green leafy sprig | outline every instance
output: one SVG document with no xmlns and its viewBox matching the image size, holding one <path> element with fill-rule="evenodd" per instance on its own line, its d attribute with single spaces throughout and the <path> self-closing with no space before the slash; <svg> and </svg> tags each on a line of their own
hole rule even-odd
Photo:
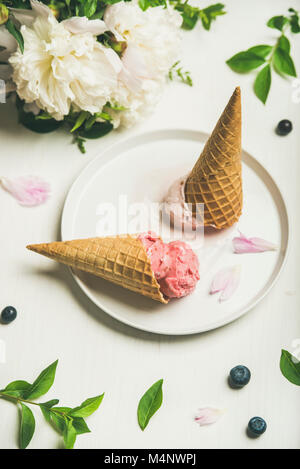
<svg viewBox="0 0 300 469">
<path fill-rule="evenodd" d="M 189 71 L 183 71 L 181 66 L 180 65 L 180 61 L 178 61 L 173 64 L 168 73 L 168 78 L 172 81 L 176 78 L 183 83 L 188 85 L 189 86 L 193 86 L 193 82 Z"/>
<path fill-rule="evenodd" d="M 214 4 L 202 9 L 192 6 L 188 2 L 188 0 L 170 0 L 170 3 L 175 9 L 181 13 L 183 19 L 182 28 L 188 30 L 194 29 L 199 19 L 201 21 L 202 25 L 206 30 L 210 30 L 212 22 L 219 16 L 226 14 L 225 10 L 224 12 L 225 5 L 221 3 Z"/>
<path fill-rule="evenodd" d="M 300 32 L 299 13 L 291 7 L 289 10 L 289 16 L 277 16 L 273 17 L 267 22 L 267 26 L 282 32 L 274 45 L 259 45 L 249 48 L 248 50 L 237 53 L 226 62 L 232 70 L 238 73 L 246 73 L 254 70 L 260 68 L 260 70 L 256 77 L 254 84 L 254 90 L 257 97 L 265 104 L 267 100 L 271 85 L 272 77 L 272 69 L 282 76 L 287 76 L 296 77 L 297 75 L 294 63 L 291 54 L 291 45 L 286 33 L 290 28 L 291 32 L 295 34 Z"/>
<path fill-rule="evenodd" d="M 31 441 L 36 427 L 34 414 L 29 406 L 38 406 L 47 422 L 53 426 L 63 437 L 65 449 L 72 449 L 76 441 L 78 435 L 90 432 L 90 431 L 84 419 L 96 411 L 103 400 L 104 394 L 86 400 L 79 406 L 74 408 L 68 407 L 58 407 L 59 399 L 53 399 L 47 402 L 39 403 L 33 401 L 47 393 L 53 384 L 55 377 L 58 360 L 57 360 L 41 372 L 35 381 L 31 384 L 22 380 L 14 381 L 7 385 L 5 389 L 0 390 L 0 397 L 16 404 L 20 406 L 21 411 L 20 434 L 20 440 L 19 445 L 21 449 L 26 449 Z"/>
</svg>

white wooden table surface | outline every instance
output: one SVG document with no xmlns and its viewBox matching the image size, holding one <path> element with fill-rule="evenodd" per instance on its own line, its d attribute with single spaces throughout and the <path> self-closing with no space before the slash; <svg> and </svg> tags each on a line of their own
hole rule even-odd
<svg viewBox="0 0 300 469">
<path fill-rule="evenodd" d="M 272 15 L 284 14 L 289 6 L 300 9 L 300 1 L 270 0 L 226 0 L 228 15 L 217 19 L 208 33 L 199 26 L 192 32 L 184 32 L 183 65 L 191 71 L 194 81 L 193 88 L 178 84 L 170 85 L 155 113 L 142 124 L 129 131 L 117 132 L 101 140 L 89 142 L 87 155 L 81 155 L 62 131 L 46 136 L 36 135 L 17 125 L 15 109 L 9 104 L 0 106 L 0 175 L 10 177 L 36 173 L 51 182 L 53 195 L 47 204 L 35 209 L 23 209 L 7 194 L 0 192 L 1 256 L 0 282 L 1 288 L 0 309 L 9 304 L 15 305 L 19 313 L 17 320 L 9 326 L 0 326 L 0 340 L 6 345 L 6 362 L 0 364 L 0 388 L 15 379 L 31 380 L 47 365 L 59 357 L 56 381 L 48 396 L 61 398 L 61 405 L 76 405 L 86 398 L 106 392 L 101 408 L 88 421 L 92 433 L 79 437 L 76 448 L 300 448 L 300 389 L 284 379 L 278 369 L 281 347 L 292 351 L 300 335 L 299 246 L 299 217 L 300 103 L 292 102 L 292 81 L 274 75 L 269 100 L 264 108 L 252 91 L 253 75 L 236 75 L 226 66 L 225 61 L 235 53 L 256 44 L 272 43 L 277 33 L 264 25 Z M 182 338 L 157 336 L 132 329 L 115 321 L 94 306 L 77 287 L 68 270 L 26 251 L 25 244 L 59 239 L 61 213 L 65 197 L 74 179 L 91 159 L 112 143 L 147 130 L 182 127 L 210 131 L 236 85 L 241 85 L 243 96 L 243 147 L 263 163 L 274 177 L 282 191 L 291 214 L 292 242 L 288 262 L 275 288 L 255 309 L 234 323 L 209 333 Z M 137 403 L 144 391 L 158 378 L 164 378 L 164 404 L 144 433 L 139 429 L 136 417 Z M 0 448 L 17 448 L 17 413 L 12 404 L 0 400 Z M 59 446 L 59 437 L 37 413 L 37 429 L 30 448 L 55 448 Z M 229 370 L 239 363 L 248 365 L 252 372 L 252 381 L 241 391 L 231 391 L 226 381 Z M 200 428 L 193 422 L 193 416 L 198 407 L 207 405 L 226 409 L 224 416 L 216 425 Z M 246 437 L 245 428 L 250 416 L 262 415 L 268 423 L 268 431 L 256 441 Z M 294 131 L 283 139 L 275 135 L 274 128 L 282 118 L 292 119 Z M 292 50 L 300 74 L 300 37 L 294 36 Z"/>
</svg>

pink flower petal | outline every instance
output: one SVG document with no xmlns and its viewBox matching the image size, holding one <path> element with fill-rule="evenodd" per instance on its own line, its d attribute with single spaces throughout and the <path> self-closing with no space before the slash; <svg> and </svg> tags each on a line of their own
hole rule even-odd
<svg viewBox="0 0 300 469">
<path fill-rule="evenodd" d="M 240 232 L 240 236 L 233 238 L 233 246 L 234 252 L 238 254 L 247 253 L 258 253 L 268 251 L 273 251 L 277 249 L 277 246 L 274 244 L 261 238 L 254 237 L 248 238 Z"/>
<path fill-rule="evenodd" d="M 233 294 L 236 290 L 238 286 L 240 281 L 240 276 L 241 268 L 239 265 L 233 267 L 225 268 L 218 272 L 213 279 L 210 288 L 210 294 L 213 294 L 221 292 L 221 294 L 219 298 L 219 302 L 225 301 L 229 299 Z"/>
<path fill-rule="evenodd" d="M 224 412 L 218 409 L 208 407 L 206 408 L 202 408 L 198 409 L 197 413 L 194 419 L 196 423 L 197 423 L 201 426 L 209 425 L 217 422 Z"/>
<path fill-rule="evenodd" d="M 28 176 L 24 177 L 19 177 L 13 180 L 10 180 L 6 178 L 1 178 L 0 181 L 2 187 L 14 197 L 16 198 L 21 205 L 30 207 L 37 206 L 44 203 L 48 198 L 50 194 L 50 185 L 46 182 L 40 178 L 36 176 Z"/>
</svg>

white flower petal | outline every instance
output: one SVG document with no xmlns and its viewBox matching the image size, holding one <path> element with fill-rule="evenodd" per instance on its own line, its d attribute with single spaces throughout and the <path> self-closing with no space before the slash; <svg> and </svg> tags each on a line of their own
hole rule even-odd
<svg viewBox="0 0 300 469">
<path fill-rule="evenodd" d="M 69 31 L 74 34 L 89 32 L 97 36 L 102 34 L 109 29 L 107 27 L 105 22 L 99 19 L 91 20 L 85 17 L 73 17 L 66 20 L 62 21 L 63 26 Z"/>
<path fill-rule="evenodd" d="M 31 10 L 27 9 L 10 8 L 10 10 L 13 14 L 17 21 L 26 26 L 31 27 L 33 23 L 38 16 L 46 18 L 50 15 L 53 15 L 52 11 L 49 7 L 44 4 L 40 2 L 35 0 L 31 0 Z"/>
<path fill-rule="evenodd" d="M 118 78 L 133 92 L 139 92 L 142 88 L 144 80 L 149 79 L 154 79 L 150 75 L 143 56 L 141 51 L 135 46 L 129 43 L 122 57 L 123 70 Z"/>
<path fill-rule="evenodd" d="M 210 294 L 213 294 L 221 292 L 219 299 L 220 302 L 228 300 L 233 294 L 236 290 L 238 286 L 240 281 L 240 277 L 241 267 L 239 264 L 238 266 L 230 267 L 225 268 L 219 271 L 214 277 L 210 287 Z"/>
<path fill-rule="evenodd" d="M 118 74 L 121 72 L 122 68 L 122 62 L 118 55 L 113 49 L 109 48 L 104 48 L 103 51 L 106 57 L 117 74 Z"/>
<path fill-rule="evenodd" d="M 52 11 L 48 6 L 41 2 L 36 0 L 30 0 L 32 10 L 33 10 L 36 15 L 37 16 L 47 19 L 49 15 L 53 15 Z"/>
<path fill-rule="evenodd" d="M 16 20 L 23 25 L 29 26 L 30 27 L 33 23 L 36 18 L 36 13 L 32 10 L 24 9 L 10 8 L 10 10 Z"/>
<path fill-rule="evenodd" d="M 234 252 L 238 254 L 247 253 L 259 253 L 267 251 L 273 251 L 279 249 L 275 244 L 261 238 L 254 237 L 248 238 L 240 232 L 240 236 L 233 238 L 233 244 Z"/>
<path fill-rule="evenodd" d="M 220 410 L 215 408 L 207 407 L 206 408 L 202 408 L 198 409 L 197 413 L 194 420 L 197 423 L 201 426 L 210 425 L 216 423 L 222 415 L 223 411 Z"/>
<path fill-rule="evenodd" d="M 222 302 L 227 300 L 230 299 L 233 294 L 234 294 L 238 287 L 240 282 L 240 278 L 241 266 L 237 266 L 232 269 L 232 271 L 228 277 L 228 281 L 226 286 L 223 290 L 219 298 L 219 301 Z"/>
<path fill-rule="evenodd" d="M 5 178 L 0 178 L 0 182 L 3 188 L 13 196 L 18 201 L 20 205 L 31 207 L 39 205 L 44 203 L 49 198 L 50 192 L 50 186 L 47 182 L 36 176 L 28 176 L 24 177 L 20 177 L 13 180 Z"/>
</svg>

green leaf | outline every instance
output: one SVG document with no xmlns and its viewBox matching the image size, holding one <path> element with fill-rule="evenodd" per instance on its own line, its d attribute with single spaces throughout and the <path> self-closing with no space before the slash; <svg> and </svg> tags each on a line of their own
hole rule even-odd
<svg viewBox="0 0 300 469">
<path fill-rule="evenodd" d="M 203 27 L 207 30 L 210 30 L 211 24 L 212 21 L 216 19 L 216 17 L 222 15 L 226 14 L 226 12 L 222 10 L 225 8 L 225 5 L 218 3 L 205 8 L 199 12 Z"/>
<path fill-rule="evenodd" d="M 187 13 L 183 12 L 182 15 L 183 21 L 181 27 L 186 30 L 193 30 L 199 18 L 198 12 L 193 13 L 195 14 L 189 15 Z"/>
<path fill-rule="evenodd" d="M 85 434 L 86 433 L 90 433 L 91 431 L 83 418 L 73 418 L 73 427 L 75 428 L 77 435 Z"/>
<path fill-rule="evenodd" d="M 201 11 L 199 15 L 202 23 L 202 25 L 206 30 L 210 30 L 211 24 L 211 22 L 209 18 L 205 13 L 204 11 Z"/>
<path fill-rule="evenodd" d="M 149 5 L 148 1 L 146 0 L 139 0 L 139 3 L 138 1 L 139 7 L 143 10 L 141 11 L 146 11 L 148 9 Z"/>
<path fill-rule="evenodd" d="M 189 71 L 184 71 L 183 72 L 182 67 L 179 66 L 180 62 L 181 61 L 176 61 L 171 67 L 168 73 L 168 76 L 171 81 L 174 79 L 174 75 L 183 83 L 188 85 L 189 86 L 193 86 L 193 82 Z"/>
<path fill-rule="evenodd" d="M 282 373 L 288 381 L 289 381 L 293 384 L 300 386 L 300 361 L 299 361 L 292 355 L 287 351 L 286 350 L 282 350 L 280 362 L 280 368 Z"/>
<path fill-rule="evenodd" d="M 127 109 L 126 107 L 122 106 L 117 103 L 113 103 L 107 102 L 105 106 L 106 107 L 107 107 L 113 110 L 118 111 L 126 111 Z"/>
<path fill-rule="evenodd" d="M 7 19 L 9 20 L 5 23 L 6 30 L 7 29 L 11 35 L 15 38 L 20 48 L 21 53 L 23 54 L 24 50 L 24 40 L 22 35 L 20 31 L 16 29 L 15 25 L 14 24 L 11 19 Z"/>
<path fill-rule="evenodd" d="M 193 29 L 198 21 L 201 10 L 188 4 L 187 0 L 183 3 L 182 4 L 180 0 L 174 5 L 175 10 L 176 10 L 180 12 L 183 20 L 181 27 L 184 29 L 189 30 Z"/>
<path fill-rule="evenodd" d="M 138 416 L 138 422 L 141 429 L 144 430 L 147 426 L 151 418 L 157 411 L 161 406 L 163 398 L 162 388 L 163 382 L 163 378 L 152 385 L 146 392 L 142 397 L 139 403 L 137 412 Z"/>
<path fill-rule="evenodd" d="M 46 421 L 51 424 L 52 422 L 51 417 L 51 413 L 50 409 L 46 407 L 40 406 L 41 411 Z"/>
<path fill-rule="evenodd" d="M 73 143 L 76 143 L 81 153 L 84 154 L 86 153 L 85 144 L 86 140 L 75 134 L 74 136 Z"/>
<path fill-rule="evenodd" d="M 288 11 L 293 13 L 290 18 L 290 21 L 291 31 L 296 34 L 300 32 L 300 29 L 299 16 L 298 12 L 292 8 L 291 7 Z"/>
<path fill-rule="evenodd" d="M 278 29 L 278 30 L 282 31 L 283 28 L 288 21 L 288 20 L 289 19 L 282 15 L 278 16 L 275 16 L 270 19 L 267 23 L 267 26 L 274 29 Z"/>
<path fill-rule="evenodd" d="M 47 113 L 42 111 L 39 115 L 36 116 L 36 119 L 39 120 L 49 120 L 53 119 L 53 117 Z"/>
<path fill-rule="evenodd" d="M 66 414 L 70 414 L 68 413 L 73 409 L 70 407 L 53 407 L 54 412 L 55 411 L 58 411 Z"/>
<path fill-rule="evenodd" d="M 90 17 L 90 20 L 101 19 L 103 19 L 104 14 L 105 10 L 105 8 L 101 8 L 100 10 L 95 13 L 95 14 Z"/>
<path fill-rule="evenodd" d="M 64 430 L 63 435 L 65 446 L 66 449 L 73 449 L 76 439 L 77 434 L 72 422 L 73 421 L 69 421 L 66 426 Z"/>
<path fill-rule="evenodd" d="M 89 113 L 86 111 L 82 111 L 78 116 L 72 129 L 71 128 L 71 133 L 80 128 L 88 117 L 89 117 Z"/>
<path fill-rule="evenodd" d="M 89 117 L 85 123 L 85 129 L 86 131 L 91 129 L 94 124 L 95 124 L 97 119 L 99 118 L 104 120 L 105 121 L 112 121 L 112 119 L 111 115 L 106 112 L 99 112 L 93 115 L 94 116 Z"/>
<path fill-rule="evenodd" d="M 109 133 L 113 129 L 113 125 L 109 122 L 105 122 L 101 123 L 97 122 L 91 128 L 87 130 L 81 127 L 78 131 L 79 136 L 83 138 L 92 139 L 96 139 L 104 136 Z"/>
<path fill-rule="evenodd" d="M 34 382 L 25 394 L 26 399 L 36 399 L 42 396 L 47 393 L 53 384 L 55 377 L 56 370 L 58 362 L 57 360 L 49 366 L 44 370 L 42 372 Z"/>
<path fill-rule="evenodd" d="M 272 46 L 266 45 L 258 45 L 248 49 L 247 51 L 265 59 L 271 52 L 273 48 Z"/>
<path fill-rule="evenodd" d="M 294 63 L 289 53 L 279 47 L 275 49 L 275 52 L 273 58 L 273 62 L 275 70 L 281 74 L 285 74 L 294 77 L 298 76 L 297 75 L 295 68 Z"/>
<path fill-rule="evenodd" d="M 55 429 L 61 434 L 63 434 L 67 425 L 67 421 L 63 416 L 50 412 L 51 418 L 51 422 L 52 422 Z"/>
<path fill-rule="evenodd" d="M 94 15 L 97 9 L 97 0 L 84 0 L 84 3 L 83 16 L 85 16 L 88 18 L 89 18 Z"/>
<path fill-rule="evenodd" d="M 112 119 L 112 117 L 106 112 L 99 112 L 101 113 L 96 113 L 96 118 L 100 118 L 106 121 L 111 121 Z"/>
<path fill-rule="evenodd" d="M 286 36 L 283 35 L 279 38 L 278 43 L 278 47 L 284 50 L 289 54 L 290 52 L 290 42 Z"/>
<path fill-rule="evenodd" d="M 19 398 L 20 396 L 20 395 L 19 391 L 3 391 L 5 390 L 1 391 L 2 397 L 5 398 L 9 399 L 11 397 L 15 398 Z"/>
<path fill-rule="evenodd" d="M 48 423 L 51 423 L 51 412 L 50 410 L 51 408 L 59 403 L 59 401 L 58 399 L 54 399 L 47 402 L 39 404 L 41 410 L 44 416 L 44 417 Z"/>
<path fill-rule="evenodd" d="M 268 64 L 259 72 L 256 78 L 254 85 L 254 90 L 257 97 L 265 104 L 270 90 L 271 84 L 271 68 L 269 64 Z"/>
<path fill-rule="evenodd" d="M 24 395 L 28 390 L 31 386 L 31 384 L 25 381 L 21 380 L 16 380 L 18 381 L 15 381 L 6 386 L 4 392 L 8 392 L 12 391 L 14 392 L 14 396 L 19 397 L 24 397 Z"/>
<path fill-rule="evenodd" d="M 240 73 L 245 73 L 255 69 L 265 63 L 265 59 L 260 56 L 248 51 L 244 51 L 237 54 L 232 57 L 226 62 L 233 71 Z"/>
<path fill-rule="evenodd" d="M 20 438 L 20 448 L 22 449 L 26 449 L 30 442 L 34 434 L 35 428 L 35 419 L 33 414 L 31 410 L 26 405 L 21 402 L 21 415 Z"/>
<path fill-rule="evenodd" d="M 17 98 L 16 105 L 17 105 L 19 121 L 23 126 L 32 131 L 38 133 L 48 133 L 56 130 L 62 125 L 62 121 L 56 121 L 55 119 L 39 120 L 39 116 L 35 116 L 33 113 L 29 112 L 28 113 L 24 111 L 24 102 Z"/>
<path fill-rule="evenodd" d="M 89 416 L 95 412 L 97 410 L 101 403 L 103 399 L 104 395 L 104 392 L 102 395 L 87 399 L 79 406 L 75 408 L 71 411 L 69 415 L 72 417 L 80 417 L 85 418 Z"/>
</svg>

